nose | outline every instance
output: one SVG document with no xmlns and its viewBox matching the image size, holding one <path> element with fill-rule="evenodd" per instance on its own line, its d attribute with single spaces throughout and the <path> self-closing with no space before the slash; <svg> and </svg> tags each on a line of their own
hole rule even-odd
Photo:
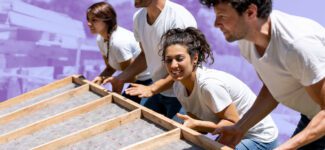
<svg viewBox="0 0 325 150">
<path fill-rule="evenodd" d="M 88 26 L 92 26 L 92 24 L 89 20 L 87 23 Z"/>
<path fill-rule="evenodd" d="M 218 18 L 216 16 L 215 20 L 214 25 L 216 28 L 220 28 L 221 24 L 222 25 Z"/>
<path fill-rule="evenodd" d="M 169 66 L 173 69 L 178 67 L 178 63 L 174 58 L 171 63 L 171 66 Z"/>
</svg>

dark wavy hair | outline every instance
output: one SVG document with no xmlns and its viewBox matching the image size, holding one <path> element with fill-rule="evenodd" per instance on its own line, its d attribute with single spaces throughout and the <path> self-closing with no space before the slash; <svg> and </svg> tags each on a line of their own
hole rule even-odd
<svg viewBox="0 0 325 150">
<path fill-rule="evenodd" d="M 196 66 L 201 66 L 203 62 L 207 63 L 207 59 L 210 57 L 211 61 L 210 63 L 211 65 L 214 61 L 213 55 L 209 44 L 208 44 L 204 35 L 201 31 L 193 27 L 189 27 L 185 29 L 183 29 L 177 28 L 168 30 L 162 37 L 161 39 L 161 43 L 162 47 L 159 52 L 162 57 L 162 61 L 165 61 L 166 50 L 169 46 L 173 45 L 178 44 L 185 46 L 187 48 L 188 52 L 191 57 L 192 60 L 194 56 L 194 55 L 198 53 L 198 61 Z"/>
<path fill-rule="evenodd" d="M 87 20 L 88 22 L 90 18 L 88 17 L 93 16 L 100 19 L 101 20 L 106 23 L 107 27 L 107 31 L 109 35 L 114 31 L 116 30 L 117 26 L 117 17 L 116 13 L 114 9 L 109 3 L 103 2 L 97 2 L 99 3 L 95 3 L 88 8 L 87 11 Z"/>
<path fill-rule="evenodd" d="M 249 5 L 253 4 L 257 6 L 258 9 L 257 16 L 259 18 L 265 19 L 268 18 L 272 10 L 272 0 L 200 0 L 201 4 L 208 6 L 208 7 L 215 6 L 221 3 L 228 3 L 236 10 L 239 15 L 241 15 L 246 11 L 249 6 Z"/>
</svg>

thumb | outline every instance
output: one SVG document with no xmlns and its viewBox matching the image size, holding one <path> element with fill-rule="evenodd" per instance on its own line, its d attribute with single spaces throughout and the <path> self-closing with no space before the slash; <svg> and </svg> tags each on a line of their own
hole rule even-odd
<svg viewBox="0 0 325 150">
<path fill-rule="evenodd" d="M 136 87 L 140 85 L 135 83 L 131 83 L 129 84 L 133 87 Z"/>
<path fill-rule="evenodd" d="M 190 118 L 186 115 L 182 115 L 184 114 L 177 113 L 177 115 L 176 113 L 177 117 L 183 120 L 186 120 Z"/>
</svg>

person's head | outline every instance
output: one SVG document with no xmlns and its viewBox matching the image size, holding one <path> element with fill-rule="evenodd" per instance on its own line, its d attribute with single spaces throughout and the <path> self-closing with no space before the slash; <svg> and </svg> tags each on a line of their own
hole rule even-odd
<svg viewBox="0 0 325 150">
<path fill-rule="evenodd" d="M 136 8 L 148 7 L 154 0 L 134 0 L 134 4 Z"/>
<path fill-rule="evenodd" d="M 162 60 L 165 64 L 167 70 L 174 80 L 178 80 L 180 81 L 184 79 L 189 77 L 196 68 L 201 66 L 204 61 L 205 63 L 210 56 L 212 64 L 214 60 L 211 49 L 205 38 L 205 37 L 201 31 L 197 29 L 192 27 L 187 27 L 189 28 L 183 29 L 177 28 L 168 30 L 162 37 L 161 41 L 162 43 L 162 48 L 160 52 L 162 56 Z"/>
<path fill-rule="evenodd" d="M 88 25 L 90 29 L 93 34 L 105 34 L 109 35 L 117 28 L 117 24 L 116 13 L 114 9 L 109 3 L 103 2 L 99 2 L 90 6 L 87 11 L 87 17 Z"/>
<path fill-rule="evenodd" d="M 238 40 L 245 38 L 251 29 L 250 25 L 255 24 L 259 20 L 267 20 L 272 10 L 272 0 L 200 0 L 201 3 L 209 7 L 213 6 L 216 14 L 215 26 L 221 30 L 224 34 L 226 39 L 230 42 Z"/>
</svg>

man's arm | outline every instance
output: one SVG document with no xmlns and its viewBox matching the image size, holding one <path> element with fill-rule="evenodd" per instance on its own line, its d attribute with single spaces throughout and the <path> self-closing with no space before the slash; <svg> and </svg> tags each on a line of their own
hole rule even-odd
<svg viewBox="0 0 325 150">
<path fill-rule="evenodd" d="M 125 69 L 122 73 L 115 77 L 111 77 L 106 80 L 106 82 L 110 82 L 112 85 L 114 93 L 115 92 L 119 93 L 122 91 L 124 83 L 128 82 L 132 82 L 135 76 L 144 71 L 147 67 L 147 65 L 145 57 L 141 43 L 140 42 L 141 52 L 135 59 L 133 63 L 132 63 L 127 67 Z"/>
<path fill-rule="evenodd" d="M 272 111 L 278 104 L 278 103 L 273 97 L 265 85 L 264 84 L 255 102 L 251 108 L 245 114 L 235 125 L 227 127 L 223 127 L 218 129 L 216 129 L 215 133 L 221 135 L 219 141 L 221 143 L 229 146 L 234 148 L 241 140 L 244 136 L 248 130 L 260 121 Z"/>
<path fill-rule="evenodd" d="M 317 83 L 310 86 L 306 87 L 306 90 L 311 97 L 312 97 L 315 102 L 319 104 L 321 109 L 313 118 L 307 126 L 306 128 L 289 140 L 279 147 L 278 149 L 297 149 L 322 137 L 325 136 L 325 79 L 323 79 Z"/>
</svg>

